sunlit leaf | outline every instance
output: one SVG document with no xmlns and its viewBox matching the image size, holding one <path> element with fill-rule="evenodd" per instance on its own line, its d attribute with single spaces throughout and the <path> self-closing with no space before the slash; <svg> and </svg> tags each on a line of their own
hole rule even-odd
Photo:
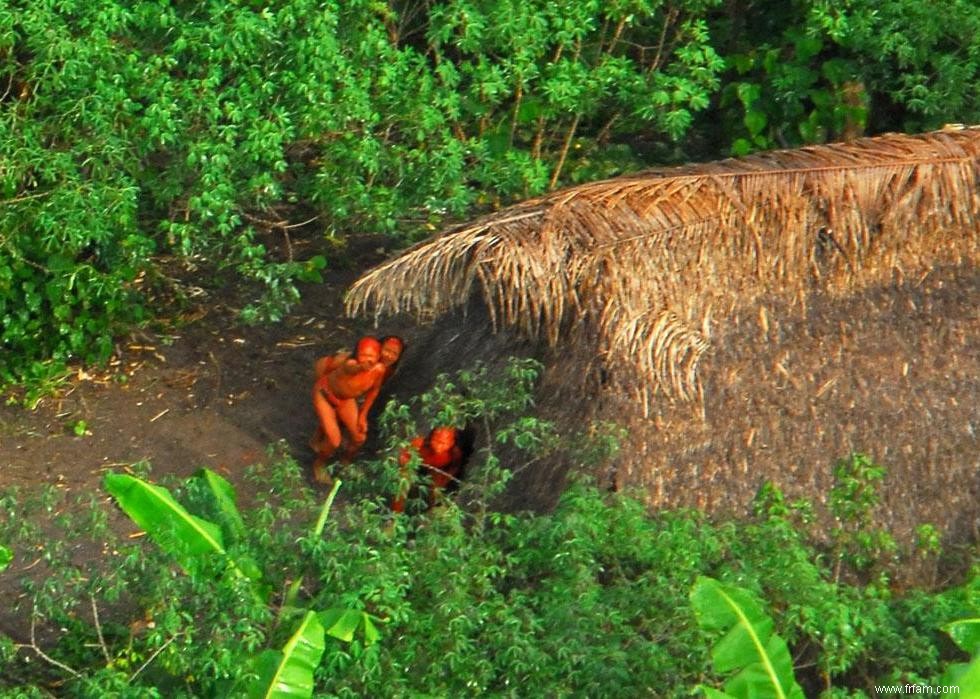
<svg viewBox="0 0 980 699">
<path fill-rule="evenodd" d="M 725 632 L 711 648 L 715 672 L 725 674 L 735 671 L 735 675 L 727 681 L 724 688 L 726 695 L 740 699 L 803 699 L 804 695 L 795 680 L 791 658 L 785 640 L 772 633 L 772 621 L 755 598 L 748 592 L 739 588 L 723 585 L 716 580 L 703 576 L 698 578 L 689 596 L 700 626 L 708 632 Z M 710 696 L 719 696 L 714 694 L 705 691 Z"/>
<path fill-rule="evenodd" d="M 281 651 L 266 651 L 257 658 L 259 677 L 251 686 L 248 693 L 249 699 L 309 698 L 313 693 L 314 671 L 319 664 L 324 651 L 324 630 L 316 614 L 310 610 L 305 616 L 297 629 Z"/>
<path fill-rule="evenodd" d="M 192 515 L 176 501 L 167 489 L 126 474 L 108 473 L 105 479 L 106 489 L 113 495 L 123 511 L 161 547 L 176 557 L 186 570 L 195 567 L 200 556 L 207 554 L 225 554 L 223 538 L 219 527 L 215 524 Z"/>
</svg>

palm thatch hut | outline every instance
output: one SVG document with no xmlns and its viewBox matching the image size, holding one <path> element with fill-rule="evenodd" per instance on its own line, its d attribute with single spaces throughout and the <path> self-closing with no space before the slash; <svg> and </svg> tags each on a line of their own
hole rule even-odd
<svg viewBox="0 0 980 699">
<path fill-rule="evenodd" d="M 347 305 L 350 315 L 409 316 L 421 324 L 399 391 L 418 390 L 437 372 L 515 352 L 539 356 L 548 367 L 538 395 L 541 409 L 570 429 L 584 429 L 595 420 L 614 420 L 630 428 L 629 443 L 614 465 L 599 475 L 616 487 L 639 486 L 653 506 L 686 505 L 740 512 L 764 479 L 774 480 L 791 494 L 820 498 L 830 485 L 832 461 L 854 450 L 869 452 L 891 469 L 881 519 L 900 535 L 918 522 L 937 522 L 961 540 L 976 536 L 980 497 L 980 273 L 980 127 L 959 128 L 918 135 L 889 135 L 641 173 L 556 191 L 441 233 L 364 274 L 349 290 Z M 515 505 L 546 506 L 559 493 L 568 464 L 554 463 L 524 475 L 512 492 Z"/>
</svg>

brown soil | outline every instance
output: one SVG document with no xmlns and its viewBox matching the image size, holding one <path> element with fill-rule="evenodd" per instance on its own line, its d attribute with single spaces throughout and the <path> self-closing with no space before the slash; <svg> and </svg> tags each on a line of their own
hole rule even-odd
<svg viewBox="0 0 980 699">
<path fill-rule="evenodd" d="M 326 273 L 323 284 L 306 286 L 302 305 L 280 324 L 249 327 L 238 324 L 226 300 L 210 295 L 190 314 L 199 318 L 172 331 L 158 333 L 140 332 L 120 342 L 114 374 L 81 370 L 52 396 L 44 398 L 32 412 L 17 406 L 0 406 L 0 487 L 15 485 L 30 489 L 47 482 L 73 491 L 99 488 L 103 472 L 147 459 L 155 477 L 165 474 L 187 475 L 206 465 L 237 483 L 246 466 L 265 459 L 267 445 L 284 440 L 290 453 L 304 464 L 309 459 L 307 441 L 315 423 L 308 395 L 314 358 L 352 344 L 359 334 L 373 331 L 367 324 L 343 319 L 341 294 L 358 273 L 355 269 Z M 361 257 L 366 265 L 381 258 L 380 249 Z M 79 437 L 73 429 L 82 420 L 88 431 Z"/>
<path fill-rule="evenodd" d="M 808 495 L 819 500 L 826 491 L 830 464 L 853 446 L 902 465 L 902 482 L 889 499 L 897 518 L 889 521 L 907 535 L 913 520 L 934 522 L 961 542 L 976 541 L 980 440 L 980 276 L 975 272 L 940 275 L 921 286 L 873 291 L 857 299 L 829 302 L 804 318 L 770 327 L 768 343 L 757 325 L 745 324 L 715 349 L 704 368 L 707 423 L 685 406 L 667 406 L 658 417 L 676 426 L 647 445 L 662 451 L 647 474 L 615 474 L 621 485 L 642 485 L 655 505 L 703 505 L 715 498 L 727 511 L 743 509 L 763 476 L 774 477 L 795 496 Z M 204 465 L 219 471 L 242 489 L 244 468 L 265 459 L 267 445 L 281 440 L 304 469 L 311 461 L 307 441 L 315 423 L 308 395 L 314 358 L 352 343 L 363 332 L 378 332 L 365 321 L 342 318 L 341 295 L 359 272 L 352 269 L 328 271 L 324 283 L 307 287 L 300 307 L 280 324 L 243 328 L 221 298 L 205 299 L 198 320 L 166 334 L 140 334 L 122 342 L 116 377 L 81 373 L 31 412 L 15 406 L 0 406 L 0 488 L 15 485 L 31 491 L 46 483 L 75 492 L 100 490 L 103 473 L 148 459 L 155 475 L 188 475 Z M 379 329 L 404 334 L 410 343 L 395 390 L 420 389 L 439 370 L 454 369 L 472 355 L 486 355 L 487 330 L 456 340 L 462 328 L 413 329 L 403 322 Z M 510 502 L 517 506 L 549 506 L 566 474 L 543 469 L 519 484 Z M 377 239 L 362 241 L 358 267 L 366 268 L 384 257 Z M 83 420 L 88 433 L 78 437 L 71 428 Z M 560 371 L 552 370 L 545 383 L 558 381 Z M 508 344 L 497 339 L 492 344 L 504 351 Z M 117 380 L 120 368 L 128 381 Z"/>
<path fill-rule="evenodd" d="M 362 270 L 385 257 L 384 238 L 364 237 L 349 244 L 348 255 L 358 261 L 348 269 L 333 269 L 324 274 L 324 283 L 304 286 L 302 304 L 280 324 L 248 327 L 237 322 L 231 292 L 213 291 L 198 297 L 198 306 L 181 311 L 184 318 L 194 318 L 164 332 L 141 331 L 121 340 L 110 370 L 80 369 L 30 411 L 18 405 L 0 405 L 0 490 L 13 486 L 26 493 L 35 493 L 48 484 L 66 492 L 65 503 L 74 503 L 76 495 L 103 491 L 102 480 L 106 471 L 121 471 L 139 461 L 149 461 L 153 480 L 169 475 L 185 477 L 206 466 L 229 478 L 246 502 L 254 486 L 243 478 L 248 465 L 270 461 L 267 451 L 273 443 L 284 443 L 286 452 L 306 469 L 312 456 L 307 443 L 315 422 L 309 397 L 314 359 L 350 345 L 363 333 L 376 331 L 366 323 L 343 317 L 342 293 Z M 18 580 L 24 575 L 43 575 L 42 567 L 17 550 L 11 568 L 0 576 L 0 599 L 14 599 L 20 594 Z M 26 642 L 26 607 L 13 612 L 9 606 L 0 611 L 0 632 Z M 79 561 L 103 555 L 83 542 L 73 555 Z M 135 532 L 135 527 L 120 513 L 112 520 L 123 532 Z M 76 435 L 74 427 L 84 420 L 86 434 Z"/>
</svg>

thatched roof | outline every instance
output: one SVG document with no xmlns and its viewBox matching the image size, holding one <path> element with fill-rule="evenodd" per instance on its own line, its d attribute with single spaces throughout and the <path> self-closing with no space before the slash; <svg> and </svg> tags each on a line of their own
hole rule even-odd
<svg viewBox="0 0 980 699">
<path fill-rule="evenodd" d="M 977 259 L 980 224 L 980 126 L 916 135 L 891 135 L 654 171 L 568 188 L 509 208 L 432 238 L 362 276 L 350 289 L 347 303 L 350 314 L 408 312 L 425 321 L 465 305 L 475 292 L 481 296 L 495 326 L 509 326 L 553 346 L 588 326 L 599 360 L 591 368 L 621 388 L 638 389 L 646 402 L 656 392 L 690 399 L 698 393 L 696 368 L 720 322 L 764 297 L 789 298 L 805 308 L 807 292 L 815 287 L 840 292 L 923 272 L 935 265 Z"/>
<path fill-rule="evenodd" d="M 366 273 L 352 286 L 347 300 L 349 313 L 385 315 L 386 333 L 396 328 L 409 336 L 409 351 L 390 389 L 403 397 L 426 389 L 436 373 L 516 354 L 533 354 L 547 367 L 537 394 L 539 412 L 573 433 L 605 419 L 629 427 L 629 438 L 616 462 L 595 473 L 603 485 L 640 488 L 650 506 L 693 506 L 716 512 L 742 512 L 761 482 L 772 479 L 792 497 L 822 498 L 831 486 L 833 462 L 854 450 L 869 452 L 889 469 L 886 490 L 876 519 L 911 548 L 916 524 L 930 521 L 956 542 L 980 541 L 980 170 L 980 127 L 911 136 L 893 135 L 640 174 L 563 190 L 442 233 Z M 516 476 L 503 504 L 513 508 L 548 508 L 562 489 L 570 464 L 558 458 L 537 462 Z M 414 329 L 387 315 L 403 312 L 430 323 Z"/>
</svg>

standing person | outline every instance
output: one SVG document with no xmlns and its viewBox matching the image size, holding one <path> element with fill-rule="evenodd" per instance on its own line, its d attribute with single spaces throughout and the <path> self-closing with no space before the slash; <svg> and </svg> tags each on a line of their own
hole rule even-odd
<svg viewBox="0 0 980 699">
<path fill-rule="evenodd" d="M 358 413 L 357 430 L 365 435 L 365 440 L 368 430 L 368 415 L 380 391 L 381 386 L 393 375 L 405 347 L 404 341 L 398 336 L 391 335 L 383 338 L 380 342 L 379 363 L 385 368 L 377 380 L 364 394 Z M 347 351 L 341 351 L 335 354 L 323 356 L 316 361 L 314 369 L 317 381 L 345 362 L 352 354 Z M 313 450 L 319 452 L 323 446 L 324 434 L 322 419 L 310 441 L 310 445 Z M 363 440 L 358 442 L 352 439 L 342 458 L 344 462 L 350 462 L 363 444 Z M 316 396 L 314 391 L 314 402 L 316 402 Z"/>
<path fill-rule="evenodd" d="M 383 380 L 386 368 L 380 361 L 381 345 L 376 338 L 369 336 L 358 341 L 354 358 L 341 358 L 337 354 L 329 364 L 329 368 L 316 380 L 313 390 L 313 404 L 319 420 L 322 437 L 314 436 L 311 445 L 317 453 L 313 466 L 314 479 L 321 483 L 328 483 L 331 479 L 325 468 L 327 462 L 342 442 L 342 426 L 347 430 L 350 441 L 349 453 L 357 450 L 366 439 L 367 425 L 367 415 L 363 408 L 358 406 L 357 399 L 366 394 Z"/>
<path fill-rule="evenodd" d="M 458 444 L 456 428 L 446 426 L 435 427 L 424 439 L 420 436 L 411 441 L 411 448 L 421 459 L 423 471 L 432 478 L 429 494 L 429 507 L 433 507 L 438 492 L 444 489 L 460 475 L 463 463 L 463 453 Z M 413 453 L 407 449 L 403 449 L 399 457 L 402 479 L 407 481 L 409 477 L 408 468 Z M 401 491 L 392 502 L 392 511 L 403 512 L 407 493 Z"/>
</svg>

